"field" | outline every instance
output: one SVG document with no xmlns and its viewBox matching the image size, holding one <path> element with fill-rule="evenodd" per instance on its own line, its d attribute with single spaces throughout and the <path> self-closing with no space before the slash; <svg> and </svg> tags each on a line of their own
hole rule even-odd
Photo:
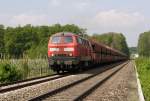
<svg viewBox="0 0 150 101">
<path fill-rule="evenodd" d="M 16 79 L 8 80 L 6 80 L 10 78 L 11 79 L 13 75 L 14 76 L 21 76 L 21 78 L 17 78 L 20 80 L 21 79 L 25 79 L 37 77 L 48 75 L 50 75 L 54 73 L 50 68 L 49 70 L 48 64 L 48 60 L 46 59 L 0 59 L 0 64 L 5 64 L 3 65 L 0 65 L 0 80 L 1 80 L 0 82 L 11 82 L 15 80 L 18 80 Z M 5 67 L 5 68 L 6 69 L 2 68 L 2 66 Z M 7 67 L 8 66 L 8 67 L 7 69 L 6 66 Z M 6 65 L 7 64 L 8 64 L 7 66 Z M 8 65 L 11 65 L 9 66 Z"/>
<path fill-rule="evenodd" d="M 138 60 L 137 58 L 135 62 L 136 62 L 137 69 L 139 76 L 142 88 L 144 95 L 146 101 L 150 101 L 150 58 L 138 58 Z"/>
</svg>

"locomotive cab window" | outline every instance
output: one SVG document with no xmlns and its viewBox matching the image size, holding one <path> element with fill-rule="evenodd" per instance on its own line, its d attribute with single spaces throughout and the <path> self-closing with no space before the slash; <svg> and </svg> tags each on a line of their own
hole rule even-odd
<svg viewBox="0 0 150 101">
<path fill-rule="evenodd" d="M 73 40 L 72 36 L 54 36 L 53 38 L 52 36 L 51 43 L 57 44 L 60 43 L 72 43 L 73 41 Z"/>
<path fill-rule="evenodd" d="M 73 40 L 72 36 L 64 36 L 64 43 L 72 43 L 73 41 Z"/>
<path fill-rule="evenodd" d="M 82 44 L 82 42 L 81 38 L 77 38 L 77 42 L 80 44 Z"/>
<path fill-rule="evenodd" d="M 60 43 L 61 41 L 61 36 L 54 36 L 53 38 L 52 36 L 51 43 Z"/>
</svg>

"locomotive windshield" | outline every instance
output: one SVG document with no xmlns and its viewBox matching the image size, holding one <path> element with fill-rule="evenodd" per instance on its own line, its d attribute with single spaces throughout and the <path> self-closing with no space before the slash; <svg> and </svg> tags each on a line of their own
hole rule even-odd
<svg viewBox="0 0 150 101">
<path fill-rule="evenodd" d="M 56 36 L 52 37 L 51 43 L 60 43 L 61 41 L 61 36 Z"/>
<path fill-rule="evenodd" d="M 64 43 L 72 43 L 73 41 L 72 36 L 64 36 Z"/>
<path fill-rule="evenodd" d="M 51 43 L 57 44 L 60 43 L 72 43 L 73 41 L 73 40 L 72 36 L 54 36 L 53 38 L 52 36 Z"/>
</svg>

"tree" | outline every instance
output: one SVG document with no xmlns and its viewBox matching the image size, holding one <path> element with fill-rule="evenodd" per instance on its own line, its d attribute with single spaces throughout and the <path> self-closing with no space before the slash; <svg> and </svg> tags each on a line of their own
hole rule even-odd
<svg viewBox="0 0 150 101">
<path fill-rule="evenodd" d="M 130 47 L 129 49 L 131 54 L 137 54 L 137 47 Z"/>
<path fill-rule="evenodd" d="M 68 24 L 62 27 L 62 28 L 64 32 L 72 32 L 77 34 L 81 33 L 81 29 L 77 26 L 73 24 L 71 25 Z"/>
<path fill-rule="evenodd" d="M 146 31 L 148 32 L 141 33 L 139 37 L 138 44 L 138 52 L 140 56 L 142 56 L 149 57 L 150 55 L 150 31 Z"/>
<path fill-rule="evenodd" d="M 12 28 L 7 28 L 5 35 L 5 46 L 6 52 L 10 54 L 12 56 L 20 57 L 21 55 L 21 58 L 26 51 L 27 50 L 31 48 L 34 44 L 38 44 L 38 38 L 36 33 L 32 28 L 32 26 L 28 25 L 25 26 L 21 28 L 22 27 Z"/>
<path fill-rule="evenodd" d="M 5 33 L 4 26 L 3 25 L 0 25 L 0 53 L 4 53 L 4 31 Z"/>
</svg>

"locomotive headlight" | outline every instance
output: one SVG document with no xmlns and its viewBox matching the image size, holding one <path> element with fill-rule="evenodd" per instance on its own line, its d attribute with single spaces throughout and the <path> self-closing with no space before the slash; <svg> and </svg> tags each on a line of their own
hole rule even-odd
<svg viewBox="0 0 150 101">
<path fill-rule="evenodd" d="M 59 48 L 49 48 L 50 51 L 59 51 Z"/>
<path fill-rule="evenodd" d="M 72 56 L 72 53 L 70 53 L 69 56 Z"/>
<path fill-rule="evenodd" d="M 54 56 L 54 54 L 51 54 L 51 56 Z"/>
<path fill-rule="evenodd" d="M 74 51 L 74 48 L 64 48 L 64 51 Z"/>
</svg>

